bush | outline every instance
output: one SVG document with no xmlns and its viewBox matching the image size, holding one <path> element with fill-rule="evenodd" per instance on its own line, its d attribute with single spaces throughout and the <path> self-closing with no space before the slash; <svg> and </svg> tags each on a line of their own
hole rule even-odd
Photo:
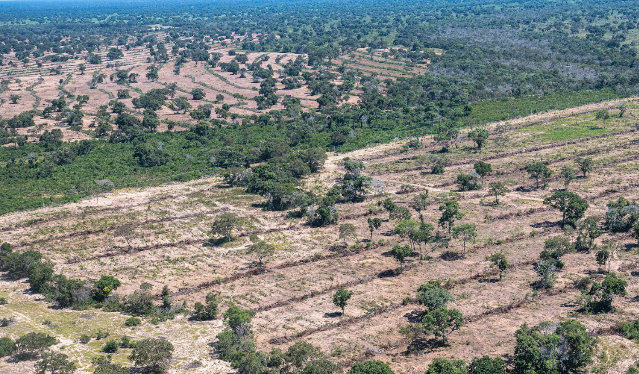
<svg viewBox="0 0 639 374">
<path fill-rule="evenodd" d="M 56 352 L 46 352 L 42 354 L 42 359 L 35 364 L 36 373 L 39 374 L 49 373 L 62 374 L 70 374 L 75 372 L 76 368 L 75 364 L 67 359 L 69 357 L 65 354 Z"/>
<path fill-rule="evenodd" d="M 131 317 L 126 319 L 124 325 L 128 327 L 133 327 L 138 325 L 142 322 L 141 321 L 139 318 L 133 317 Z"/>
<path fill-rule="evenodd" d="M 109 333 L 101 330 L 100 328 L 96 334 L 96 340 L 100 340 L 105 338 L 109 336 Z"/>
<path fill-rule="evenodd" d="M 91 339 L 91 337 L 90 336 L 86 334 L 82 334 L 79 339 L 80 342 L 84 344 L 88 343 Z"/>
<path fill-rule="evenodd" d="M 29 355 L 38 353 L 43 350 L 53 345 L 57 344 L 57 340 L 49 335 L 44 333 L 35 332 L 31 332 L 22 336 L 15 341 L 16 347 L 16 351 L 21 355 Z"/>
<path fill-rule="evenodd" d="M 102 364 L 98 366 L 97 367 L 94 372 L 94 374 L 128 374 L 130 370 L 128 368 L 118 364 L 114 364 L 108 363 L 106 364 Z"/>
<path fill-rule="evenodd" d="M 172 356 L 174 349 L 173 345 L 169 342 L 165 340 L 149 338 L 137 342 L 135 347 L 129 358 L 130 360 L 134 361 L 137 366 L 147 366 L 151 371 L 160 373 L 164 372 L 168 369 L 170 360 Z"/>
<path fill-rule="evenodd" d="M 375 360 L 372 360 L 354 364 L 350 369 L 347 374 L 393 374 L 393 372 L 387 364 L 383 362 Z"/>
<path fill-rule="evenodd" d="M 0 297 L 0 305 L 6 305 L 7 303 L 7 299 L 3 297 Z"/>
<path fill-rule="evenodd" d="M 194 306 L 194 310 L 192 313 L 192 319 L 202 321 L 209 320 L 213 320 L 217 318 L 218 310 L 218 303 L 215 294 L 209 293 L 206 297 L 206 306 L 199 302 L 196 302 Z"/>
<path fill-rule="evenodd" d="M 7 337 L 3 337 L 1 338 L 0 339 L 0 357 L 3 357 L 8 356 L 12 354 L 16 351 L 17 348 L 15 342 L 11 339 Z"/>
<path fill-rule="evenodd" d="M 107 353 L 115 353 L 117 352 L 119 347 L 119 343 L 115 340 L 110 340 L 105 343 L 106 344 L 102 347 L 101 351 Z"/>
</svg>

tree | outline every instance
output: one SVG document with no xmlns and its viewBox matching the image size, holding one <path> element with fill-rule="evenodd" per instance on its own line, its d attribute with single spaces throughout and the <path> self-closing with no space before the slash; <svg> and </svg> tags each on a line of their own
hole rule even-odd
<svg viewBox="0 0 639 374">
<path fill-rule="evenodd" d="M 119 226 L 114 230 L 113 235 L 115 237 L 122 237 L 124 238 L 126 242 L 128 247 L 131 248 L 130 241 L 134 233 L 133 228 L 131 224 L 126 224 Z"/>
<path fill-rule="evenodd" d="M 3 357 L 8 356 L 12 354 L 17 350 L 15 342 L 11 339 L 7 337 L 3 337 L 1 338 L 0 339 L 0 357 Z"/>
<path fill-rule="evenodd" d="M 177 111 L 183 110 L 185 114 L 191 107 L 191 105 L 186 97 L 178 97 L 173 100 L 176 110 Z"/>
<path fill-rule="evenodd" d="M 448 290 L 442 288 L 440 283 L 437 281 L 429 281 L 431 282 L 421 285 L 418 289 L 418 300 L 420 304 L 425 306 L 427 314 L 435 310 L 446 307 L 447 303 L 455 300 Z"/>
<path fill-rule="evenodd" d="M 244 324 L 249 324 L 255 312 L 248 310 L 241 309 L 241 308 L 234 304 L 232 304 L 226 311 L 223 315 L 224 319 L 232 330 L 236 330 L 236 328 Z"/>
<path fill-rule="evenodd" d="M 431 312 L 425 315 L 422 320 L 422 324 L 425 330 L 428 334 L 432 334 L 436 337 L 442 337 L 442 345 L 446 345 L 446 337 L 451 333 L 459 329 L 463 325 L 464 319 L 463 315 L 456 309 L 447 309 L 446 307 L 442 307 Z"/>
<path fill-rule="evenodd" d="M 575 320 L 566 320 L 555 324 L 546 321 L 538 326 L 530 328 L 525 324 L 516 332 L 516 345 L 514 355 L 514 374 L 551 373 L 565 374 L 578 372 L 588 364 L 592 362 L 592 357 L 596 340 L 590 336 L 584 325 Z"/>
<path fill-rule="evenodd" d="M 493 171 L 492 166 L 492 165 L 483 161 L 476 161 L 474 165 L 474 169 L 477 174 L 481 177 L 482 183 L 483 185 L 484 178 L 488 175 Z"/>
<path fill-rule="evenodd" d="M 442 213 L 442 215 L 439 219 L 439 225 L 444 228 L 448 229 L 449 237 L 453 229 L 455 220 L 462 219 L 464 216 L 466 214 L 460 211 L 460 207 L 458 202 L 453 200 L 448 200 L 444 202 L 444 204 L 440 205 L 439 209 Z"/>
<path fill-rule="evenodd" d="M 356 237 L 357 233 L 356 227 L 352 224 L 343 224 L 339 226 L 339 238 L 344 240 L 344 245 L 346 246 L 347 244 L 346 239 Z"/>
<path fill-rule="evenodd" d="M 450 360 L 439 358 L 435 358 L 428 368 L 425 374 L 466 374 L 466 369 L 464 360 L 456 360 L 451 362 Z"/>
<path fill-rule="evenodd" d="M 368 224 L 371 235 L 371 239 L 370 239 L 372 242 L 373 235 L 373 231 L 378 229 L 381 227 L 382 223 L 382 219 L 378 218 L 368 218 Z"/>
<path fill-rule="evenodd" d="M 546 164 L 540 161 L 537 161 L 527 166 L 526 170 L 529 174 L 531 179 L 534 179 L 536 182 L 536 187 L 538 190 L 540 186 L 540 182 L 544 181 L 544 187 L 546 184 L 546 180 L 552 175 L 552 171 L 548 167 Z"/>
<path fill-rule="evenodd" d="M 457 177 L 457 181 L 458 187 L 460 191 L 465 191 L 476 190 L 481 188 L 481 184 L 477 183 L 477 178 L 471 175 L 463 173 L 459 173 Z"/>
<path fill-rule="evenodd" d="M 468 368 L 467 374 L 506 374 L 506 364 L 502 358 L 496 358 L 492 359 L 488 356 L 484 355 L 483 357 L 474 359 L 470 364 Z"/>
<path fill-rule="evenodd" d="M 217 318 L 218 310 L 218 302 L 215 293 L 210 293 L 205 297 L 206 305 L 204 305 L 200 302 L 196 302 L 194 306 L 194 310 L 192 313 L 192 318 L 200 321 L 213 320 Z"/>
<path fill-rule="evenodd" d="M 582 218 L 589 206 L 588 202 L 584 200 L 578 195 L 572 192 L 567 191 L 557 191 L 550 196 L 545 198 L 543 203 L 557 209 L 562 212 L 562 228 L 567 221 L 573 223 Z"/>
<path fill-rule="evenodd" d="M 274 245 L 263 240 L 258 240 L 258 241 L 249 246 L 247 252 L 249 254 L 255 254 L 258 258 L 259 266 L 261 267 L 263 263 L 262 260 L 271 256 L 275 253 L 275 247 Z"/>
<path fill-rule="evenodd" d="M 353 291 L 348 290 L 341 288 L 340 287 L 333 295 L 333 301 L 334 305 L 342 309 L 342 314 L 344 314 L 345 308 L 349 299 L 351 298 L 354 293 Z"/>
<path fill-rule="evenodd" d="M 463 251 L 465 256 L 466 248 L 466 242 L 470 242 L 474 243 L 477 236 L 476 226 L 472 224 L 463 224 L 453 228 L 452 234 L 455 239 L 461 239 L 463 243 Z"/>
<path fill-rule="evenodd" d="M 424 220 L 423 216 L 421 212 L 426 209 L 429 204 L 428 197 L 429 197 L 428 190 L 425 191 L 420 193 L 414 196 L 409 205 L 412 208 L 419 214 L 420 220 L 423 224 Z"/>
<path fill-rule="evenodd" d="M 561 174 L 564 179 L 564 186 L 567 191 L 569 185 L 575 178 L 575 173 L 573 169 L 568 166 L 564 166 L 561 170 Z"/>
<path fill-rule="evenodd" d="M 113 47 L 109 49 L 107 53 L 107 58 L 110 60 L 114 60 L 122 58 L 124 56 L 123 51 L 115 47 Z M 90 63 L 92 63 L 91 60 Z"/>
<path fill-rule="evenodd" d="M 583 158 L 579 158 L 575 159 L 575 163 L 576 163 L 579 169 L 583 174 L 584 179 L 585 178 L 587 177 L 587 173 L 591 172 L 593 169 L 594 163 L 593 159 L 589 157 Z"/>
<path fill-rule="evenodd" d="M 594 243 L 594 239 L 602 235 L 602 233 L 598 226 L 599 218 L 595 216 L 591 216 L 579 222 L 577 226 L 578 230 L 578 234 L 575 246 L 578 251 L 587 251 L 592 248 Z"/>
<path fill-rule="evenodd" d="M 107 364 L 101 364 L 97 366 L 94 372 L 94 374 L 129 374 L 130 370 L 128 367 L 125 367 L 121 365 L 117 364 L 105 363 Z"/>
<path fill-rule="evenodd" d="M 11 104 L 16 104 L 19 102 L 17 101 L 21 99 L 21 96 L 16 94 L 11 94 L 9 97 Z"/>
<path fill-rule="evenodd" d="M 216 102 L 219 102 L 217 103 L 223 102 L 225 97 L 221 94 L 217 94 L 215 98 Z"/>
<path fill-rule="evenodd" d="M 375 360 L 371 360 L 354 364 L 349 370 L 346 374 L 394 374 L 390 367 L 386 363 L 379 361 Z"/>
<path fill-rule="evenodd" d="M 499 196 L 504 196 L 510 190 L 501 182 L 491 182 L 489 185 L 489 193 L 494 196 L 495 196 L 495 200 L 494 205 L 500 204 L 498 200 Z"/>
<path fill-rule="evenodd" d="M 401 221 L 402 220 L 407 220 L 411 218 L 411 214 L 408 208 L 407 208 L 403 206 L 397 206 L 394 210 L 390 211 L 389 215 L 389 219 Z"/>
<path fill-rule="evenodd" d="M 620 278 L 614 273 L 609 272 L 601 283 L 597 282 L 593 282 L 588 290 L 582 290 L 582 298 L 584 299 L 586 306 L 586 310 L 595 313 L 606 313 L 614 310 L 612 303 L 615 296 L 626 296 L 626 288 L 628 285 L 626 281 Z"/>
<path fill-rule="evenodd" d="M 507 270 L 509 266 L 508 260 L 507 259 L 503 253 L 494 253 L 487 257 L 487 260 L 491 262 L 492 264 L 498 268 L 500 272 L 499 277 L 500 282 L 502 280 L 503 272 Z"/>
<path fill-rule="evenodd" d="M 394 246 L 390 252 L 391 256 L 397 261 L 400 263 L 400 271 L 403 271 L 403 267 L 406 257 L 410 256 L 411 253 L 412 255 L 412 250 L 409 245 L 402 246 L 398 245 L 394 245 Z"/>
<path fill-rule="evenodd" d="M 599 120 L 603 120 L 603 124 L 605 128 L 605 124 L 606 120 L 610 118 L 610 114 L 608 110 L 601 110 L 596 112 L 595 118 Z"/>
<path fill-rule="evenodd" d="M 38 332 L 30 332 L 18 338 L 15 342 L 16 346 L 16 352 L 20 355 L 32 355 L 36 354 L 53 345 L 57 343 L 56 339 L 52 337 L 47 334 Z"/>
<path fill-rule="evenodd" d="M 135 346 L 129 358 L 130 360 L 134 361 L 136 366 L 145 366 L 152 372 L 159 373 L 163 373 L 167 371 L 170 365 L 170 361 L 173 355 L 174 347 L 169 341 L 163 339 L 147 338 L 136 342 Z"/>
<path fill-rule="evenodd" d="M 94 285 L 92 292 L 92 298 L 97 301 L 100 302 L 104 301 L 109 295 L 113 291 L 117 289 L 122 283 L 116 278 L 112 276 L 102 276 Z"/>
<path fill-rule="evenodd" d="M 75 372 L 76 368 L 75 364 L 68 360 L 68 355 L 56 352 L 46 352 L 42 354 L 42 359 L 35 364 L 35 374 L 44 374 L 48 373 L 55 374 L 70 374 Z"/>
<path fill-rule="evenodd" d="M 191 92 L 191 93 L 193 100 L 201 100 L 205 98 L 206 94 L 201 88 L 194 88 Z"/>
<path fill-rule="evenodd" d="M 489 133 L 487 129 L 477 128 L 472 130 L 468 133 L 468 137 L 473 140 L 476 144 L 477 148 L 480 149 L 482 148 L 485 142 L 489 137 Z"/>
<path fill-rule="evenodd" d="M 242 219 L 234 213 L 229 212 L 225 212 L 216 217 L 212 225 L 212 234 L 216 235 L 220 235 L 226 238 L 226 241 L 230 241 L 233 239 L 232 234 L 233 230 L 242 227 Z"/>
</svg>

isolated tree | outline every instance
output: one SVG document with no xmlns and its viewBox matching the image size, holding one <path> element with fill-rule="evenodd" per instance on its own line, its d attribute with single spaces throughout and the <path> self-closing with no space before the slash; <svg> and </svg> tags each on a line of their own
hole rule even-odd
<svg viewBox="0 0 639 374">
<path fill-rule="evenodd" d="M 420 193 L 414 196 L 409 205 L 412 208 L 419 214 L 420 220 L 423 224 L 424 220 L 423 216 L 421 212 L 426 209 L 429 204 L 428 197 L 429 197 L 428 190 L 425 191 Z"/>
<path fill-rule="evenodd" d="M 383 221 L 379 218 L 368 218 L 368 225 L 371 236 L 371 239 L 370 239 L 372 242 L 373 235 L 373 231 L 379 229 L 381 226 Z"/>
<path fill-rule="evenodd" d="M 407 220 L 411 218 L 411 214 L 408 208 L 407 208 L 403 206 L 397 206 L 394 210 L 390 211 L 389 215 L 389 219 L 401 221 L 402 220 Z"/>
<path fill-rule="evenodd" d="M 458 202 L 453 200 L 448 200 L 443 203 L 445 204 L 440 205 L 439 209 L 442 213 L 442 215 L 439 219 L 439 225 L 444 228 L 447 228 L 449 236 L 450 236 L 456 220 L 464 218 L 465 213 L 460 211 L 460 207 Z"/>
<path fill-rule="evenodd" d="M 16 347 L 16 352 L 20 355 L 34 355 L 41 352 L 47 348 L 57 343 L 56 339 L 47 334 L 39 332 L 30 332 L 20 337 L 15 341 Z"/>
<path fill-rule="evenodd" d="M 601 110 L 596 112 L 595 118 L 599 120 L 602 120 L 603 122 L 604 128 L 605 126 L 606 120 L 610 118 L 610 114 L 608 110 Z"/>
<path fill-rule="evenodd" d="M 589 157 L 583 158 L 579 158 L 575 159 L 575 163 L 576 163 L 579 169 L 583 174 L 584 179 L 585 178 L 587 177 L 587 173 L 591 172 L 593 169 L 594 163 L 593 159 Z"/>
<path fill-rule="evenodd" d="M 420 253 L 420 262 L 423 258 L 421 247 L 423 242 L 424 246 L 433 239 L 433 232 L 435 228 L 432 224 L 428 223 L 421 223 L 418 229 L 410 232 L 409 234 L 413 242 L 414 242 L 418 245 Z"/>
<path fill-rule="evenodd" d="M 437 174 L 439 175 L 444 173 L 446 167 L 450 165 L 451 161 L 450 160 L 447 156 L 442 154 L 443 155 L 430 155 L 429 160 L 432 168 L 431 171 L 432 174 Z"/>
<path fill-rule="evenodd" d="M 206 94 L 201 88 L 194 88 L 191 92 L 191 93 L 193 100 L 201 100 L 205 98 Z"/>
<path fill-rule="evenodd" d="M 343 224 L 339 226 L 339 238 L 344 240 L 344 244 L 346 247 L 347 243 L 347 241 L 346 243 L 347 238 L 353 238 L 357 236 L 357 232 L 356 227 L 352 224 L 346 223 L 348 224 Z"/>
<path fill-rule="evenodd" d="M 94 372 L 94 374 L 129 374 L 130 370 L 128 367 L 123 366 L 119 364 L 105 363 L 106 364 L 101 364 L 97 366 Z"/>
<path fill-rule="evenodd" d="M 348 300 L 353 296 L 354 292 L 346 289 L 340 288 L 333 295 L 333 301 L 334 305 L 342 309 L 342 314 L 344 314 L 345 310 L 345 308 L 347 305 Z"/>
<path fill-rule="evenodd" d="M 49 373 L 54 374 L 70 374 L 75 372 L 76 368 L 75 364 L 68 360 L 68 356 L 66 354 L 55 352 L 44 352 L 42 355 L 42 359 L 35 364 L 35 374 L 45 374 Z"/>
<path fill-rule="evenodd" d="M 614 310 L 612 303 L 615 296 L 626 296 L 626 288 L 628 285 L 626 281 L 620 278 L 614 273 L 609 272 L 601 283 L 597 282 L 593 282 L 589 289 L 585 292 L 583 292 L 582 297 L 586 302 L 586 308 L 588 311 L 597 313 L 601 312 L 606 313 Z"/>
<path fill-rule="evenodd" d="M 200 302 L 196 302 L 194 305 L 194 310 L 192 313 L 192 318 L 196 320 L 202 321 L 213 320 L 217 318 L 218 310 L 218 303 L 216 295 L 213 293 L 208 293 L 205 300 L 206 301 L 205 305 Z"/>
<path fill-rule="evenodd" d="M 544 186 L 546 184 L 546 180 L 552 175 L 552 171 L 548 167 L 546 164 L 540 161 L 536 161 L 529 165 L 526 169 L 531 179 L 534 179 L 536 182 L 536 187 L 538 190 L 540 186 L 540 182 L 544 182 Z"/>
<path fill-rule="evenodd" d="M 596 252 L 596 260 L 599 265 L 604 266 L 611 260 L 611 253 L 608 248 L 605 247 Z"/>
<path fill-rule="evenodd" d="M 232 330 L 236 330 L 239 326 L 249 324 L 251 320 L 255 313 L 250 310 L 245 310 L 232 303 L 223 315 L 224 319 Z"/>
<path fill-rule="evenodd" d="M 493 196 L 495 196 L 495 200 L 494 204 L 496 205 L 499 204 L 499 199 L 498 201 L 499 196 L 504 196 L 510 190 L 501 182 L 491 182 L 489 185 L 489 193 Z"/>
<path fill-rule="evenodd" d="M 481 149 L 486 141 L 489 137 L 489 134 L 488 130 L 481 128 L 477 128 L 472 130 L 468 133 L 468 137 L 476 143 L 477 149 Z"/>
<path fill-rule="evenodd" d="M 568 166 L 564 166 L 561 170 L 561 174 L 564 179 L 564 186 L 566 190 L 567 190 L 570 183 L 574 180 L 576 175 L 574 170 Z"/>
<path fill-rule="evenodd" d="M 501 281 L 503 276 L 504 271 L 508 270 L 509 265 L 508 261 L 504 254 L 502 253 L 494 253 L 487 257 L 487 260 L 491 262 L 492 264 L 498 268 L 500 272 L 499 276 L 499 280 Z"/>
<path fill-rule="evenodd" d="M 107 58 L 110 60 L 114 60 L 122 58 L 124 56 L 123 51 L 115 47 L 113 47 L 109 49 L 107 53 Z"/>
<path fill-rule="evenodd" d="M 178 97 L 173 100 L 173 102 L 177 111 L 183 110 L 185 114 L 191 107 L 191 105 L 186 97 Z"/>
<path fill-rule="evenodd" d="M 114 237 L 120 237 L 124 238 L 130 250 L 131 247 L 130 240 L 133 236 L 134 232 L 133 228 L 131 224 L 124 224 L 122 225 L 117 227 L 113 232 Z"/>
<path fill-rule="evenodd" d="M 594 239 L 602 235 L 601 231 L 598 224 L 599 218 L 595 216 L 591 216 L 579 222 L 577 226 L 578 230 L 578 234 L 575 246 L 578 251 L 588 251 L 593 247 L 594 243 Z"/>
<path fill-rule="evenodd" d="M 483 161 L 476 161 L 474 165 L 474 169 L 477 174 L 481 177 L 482 183 L 483 185 L 484 179 L 487 175 L 488 175 L 493 171 L 492 166 L 492 165 Z"/>
<path fill-rule="evenodd" d="M 216 102 L 219 102 L 217 103 L 223 102 L 225 97 L 221 94 L 217 94 L 215 98 Z"/>
<path fill-rule="evenodd" d="M 422 320 L 422 324 L 425 330 L 428 334 L 432 334 L 436 337 L 442 337 L 442 345 L 446 345 L 446 337 L 451 333 L 459 329 L 463 325 L 464 319 L 463 314 L 456 309 L 447 309 L 446 307 L 442 307 L 431 312 L 425 315 Z"/>
<path fill-rule="evenodd" d="M 84 75 L 86 70 L 86 65 L 83 63 L 78 66 L 80 73 L 80 75 Z"/>
<path fill-rule="evenodd" d="M 249 246 L 247 252 L 249 254 L 255 254 L 258 258 L 260 268 L 263 264 L 262 260 L 271 256 L 275 253 L 275 247 L 274 245 L 263 240 L 258 240 L 258 241 Z"/>
<path fill-rule="evenodd" d="M 398 245 L 394 245 L 391 251 L 390 252 L 391 256 L 398 262 L 400 263 L 400 271 L 403 271 L 403 267 L 406 257 L 410 256 L 413 252 L 410 246 L 408 245 L 402 246 Z"/>
<path fill-rule="evenodd" d="M 136 341 L 136 343 L 129 358 L 129 359 L 135 362 L 136 366 L 145 366 L 152 372 L 159 373 L 163 373 L 167 371 L 170 365 L 170 361 L 173 355 L 174 347 L 169 341 L 163 339 L 151 338 Z"/>
<path fill-rule="evenodd" d="M 627 103 L 625 102 L 621 104 L 617 107 L 619 110 L 619 118 L 622 118 L 626 112 L 627 110 Z"/>
<path fill-rule="evenodd" d="M 353 365 L 346 374 L 394 374 L 390 367 L 385 363 L 380 361 L 374 360 L 369 361 L 360 362 Z"/>
<path fill-rule="evenodd" d="M 19 102 L 17 101 L 21 99 L 21 96 L 16 94 L 11 94 L 9 97 L 11 104 L 16 104 Z"/>
<path fill-rule="evenodd" d="M 398 206 L 390 199 L 392 198 L 387 198 L 381 204 L 384 209 L 389 212 L 389 221 L 390 219 L 390 215 L 393 211 L 397 209 Z"/>
<path fill-rule="evenodd" d="M 578 195 L 572 192 L 566 191 L 558 191 L 544 199 L 544 205 L 548 205 L 562 212 L 562 228 L 566 222 L 575 222 L 583 217 L 589 206 L 588 202 L 584 200 Z"/>
<path fill-rule="evenodd" d="M 242 220 L 237 214 L 229 212 L 225 212 L 216 217 L 212 225 L 212 233 L 215 235 L 220 235 L 226 238 L 227 241 L 231 241 L 233 239 L 232 234 L 233 230 L 242 227 Z"/>
<path fill-rule="evenodd" d="M 474 243 L 476 239 L 477 235 L 476 226 L 472 224 L 462 224 L 453 228 L 452 232 L 452 236 L 456 239 L 462 240 L 463 244 L 463 253 L 465 256 L 466 250 L 466 242 Z"/>
</svg>

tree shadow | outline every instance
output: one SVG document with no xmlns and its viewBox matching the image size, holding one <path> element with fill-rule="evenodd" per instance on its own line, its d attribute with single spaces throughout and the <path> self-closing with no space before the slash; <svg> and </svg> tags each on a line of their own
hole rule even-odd
<svg viewBox="0 0 639 374">
<path fill-rule="evenodd" d="M 561 225 L 561 222 L 560 221 L 556 221 L 554 222 L 546 220 L 546 221 L 536 223 L 531 225 L 531 227 L 536 228 L 548 228 L 557 226 Z"/>
<path fill-rule="evenodd" d="M 492 284 L 493 283 L 497 283 L 499 282 L 499 278 L 482 278 L 477 281 L 480 283 L 488 283 Z"/>
<path fill-rule="evenodd" d="M 339 252 L 348 248 L 348 246 L 343 244 L 344 243 L 338 243 L 340 244 L 335 244 L 328 248 L 329 251 L 332 252 Z"/>
<path fill-rule="evenodd" d="M 412 311 L 407 313 L 403 316 L 411 323 L 417 323 L 421 322 L 426 312 L 421 310 L 414 310 Z"/>
<path fill-rule="evenodd" d="M 440 256 L 440 258 L 445 261 L 454 261 L 462 259 L 465 257 L 464 255 L 459 253 L 455 251 L 449 251 L 451 250 L 443 252 Z"/>
<path fill-rule="evenodd" d="M 223 238 L 211 238 L 206 242 L 202 245 L 205 247 L 217 247 L 222 245 L 228 242 L 232 242 L 234 240 L 229 240 L 225 237 L 221 237 Z"/>
<path fill-rule="evenodd" d="M 402 273 L 396 271 L 395 269 L 390 269 L 383 271 L 378 274 L 378 278 L 390 278 L 398 276 L 398 275 Z"/>
<path fill-rule="evenodd" d="M 329 313 L 325 313 L 323 317 L 326 318 L 335 318 L 340 316 L 343 314 L 340 312 L 333 312 Z"/>
<path fill-rule="evenodd" d="M 425 339 L 427 338 L 419 338 L 414 340 L 409 344 L 405 353 L 409 354 L 413 352 L 419 352 L 424 351 L 428 349 L 432 352 L 436 348 L 441 347 L 445 347 L 445 346 L 440 339 L 434 338 Z"/>
</svg>

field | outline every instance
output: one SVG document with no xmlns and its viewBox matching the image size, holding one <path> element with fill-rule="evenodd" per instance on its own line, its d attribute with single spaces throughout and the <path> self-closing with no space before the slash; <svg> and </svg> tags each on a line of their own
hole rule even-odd
<svg viewBox="0 0 639 374">
<path fill-rule="evenodd" d="M 564 234 L 574 239 L 577 233 L 560 227 L 561 213 L 544 205 L 543 198 L 565 187 L 559 172 L 563 166 L 574 166 L 577 157 L 593 157 L 594 171 L 573 181 L 568 189 L 586 199 L 590 206 L 585 216 L 605 217 L 607 203 L 618 198 L 637 199 L 639 133 L 636 126 L 639 107 L 635 99 L 627 99 L 627 111 L 619 118 L 618 102 L 605 102 L 487 125 L 493 133 L 481 151 L 463 136 L 449 151 L 450 164 L 441 175 L 431 174 L 424 158 L 442 148 L 428 136 L 422 136 L 420 149 L 401 150 L 405 140 L 342 154 L 330 154 L 321 172 L 304 179 L 305 191 L 325 191 L 344 173 L 343 160 L 347 157 L 365 162 L 364 174 L 384 181 L 383 192 L 369 191 L 366 201 L 339 205 L 339 224 L 318 228 L 308 226 L 305 219 L 287 218 L 285 213 L 260 210 L 262 198 L 225 185 L 218 176 L 142 189 L 125 189 L 84 199 L 77 203 L 0 216 L 0 242 L 11 242 L 16 250 L 36 249 L 55 264 L 55 270 L 71 278 L 97 279 L 98 274 L 111 274 L 123 283 L 116 293 L 129 295 L 145 281 L 153 285 L 152 292 L 158 295 L 165 284 L 171 289 L 173 303 L 191 306 L 211 292 L 219 294 L 222 312 L 232 303 L 256 312 L 252 322 L 258 349 L 266 352 L 305 340 L 320 348 L 343 368 L 371 358 L 387 362 L 396 373 L 423 373 L 435 357 L 470 360 L 485 355 L 510 359 L 515 345 L 515 332 L 521 325 L 575 318 L 600 340 L 591 369 L 609 373 L 623 373 L 638 360 L 639 345 L 615 333 L 617 323 L 639 318 L 635 295 L 639 289 L 636 240 L 627 234 L 603 234 L 596 243 L 619 243 L 610 268 L 629 283 L 627 296 L 614 298 L 615 314 L 586 314 L 577 312 L 580 293 L 572 283 L 585 276 L 602 279 L 594 253 L 567 253 L 553 289 L 535 292 L 531 286 L 538 277 L 533 268 L 548 238 Z M 26 282 L 5 280 L 0 283 L 0 297 L 7 297 L 8 305 L 0 305 L 0 316 L 15 321 L 1 332 L 13 339 L 28 331 L 46 331 L 60 338 L 58 349 L 68 354 L 83 372 L 92 372 L 91 358 L 97 355 L 101 343 L 77 344 L 80 334 L 104 329 L 114 337 L 165 337 L 177 347 L 170 372 L 229 372 L 231 367 L 211 354 L 215 335 L 224 329 L 221 320 L 194 323 L 183 316 L 155 325 L 146 320 L 137 328 L 123 327 L 125 315 L 97 310 L 75 311 L 54 308 L 29 291 Z M 415 251 L 402 270 L 389 253 L 393 245 L 409 243 L 393 233 L 394 223 L 378 203 L 389 197 L 400 206 L 407 206 L 414 195 L 429 190 L 429 206 L 423 213 L 425 221 L 437 225 L 440 204 L 447 199 L 457 199 L 466 216 L 455 224 L 475 223 L 478 231 L 476 243 L 467 243 L 464 254 L 460 240 L 451 241 L 448 249 L 428 244 L 423 261 Z M 448 347 L 424 340 L 412 351 L 400 328 L 416 321 L 423 308 L 416 301 L 418 286 L 432 280 L 441 280 L 456 299 L 448 305 L 461 310 L 466 320 L 462 327 L 450 335 Z M 502 181 L 510 190 L 496 206 L 486 190 L 459 192 L 455 177 L 461 172 L 470 173 L 476 160 L 486 160 L 494 168 L 484 183 Z M 221 212 L 235 212 L 244 219 L 245 226 L 234 232 L 235 240 L 218 245 L 211 242 L 210 225 Z M 189 91 L 195 81 L 243 95 L 252 93 L 216 79 L 200 66 L 192 68 L 193 81 L 160 72 L 161 80 L 177 79 L 179 87 Z M 245 253 L 252 234 L 275 245 L 276 253 L 261 268 L 256 266 L 257 257 Z M 538 189 L 523 168 L 537 159 L 545 161 L 554 172 L 546 189 Z M 343 287 L 355 292 L 342 316 L 332 302 L 332 293 Z M 502 252 L 511 264 L 501 281 L 486 256 Z M 34 362 L 12 363 L 5 358 L 0 363 L 0 370 L 29 373 Z M 346 222 L 357 226 L 357 239 L 340 240 L 338 226 Z M 347 63 L 383 66 L 390 63 L 358 53 Z M 44 99 L 55 96 L 55 82 L 36 86 L 35 95 Z M 87 88 L 83 77 L 75 74 L 65 89 L 78 93 Z M 383 218 L 383 225 L 371 235 L 366 220 L 372 217 Z M 608 108 L 612 117 L 604 123 L 595 117 L 595 111 Z M 134 228 L 126 238 L 117 234 L 123 225 Z M 114 356 L 114 362 L 126 362 L 126 349 Z M 140 63 L 133 53 L 125 55 L 130 66 Z M 95 107 L 109 98 L 105 95 L 88 103 Z M 118 89 L 115 84 L 104 84 L 107 93 Z M 498 141 L 497 128 L 506 141 Z M 26 87 L 27 77 L 18 87 Z"/>
</svg>

